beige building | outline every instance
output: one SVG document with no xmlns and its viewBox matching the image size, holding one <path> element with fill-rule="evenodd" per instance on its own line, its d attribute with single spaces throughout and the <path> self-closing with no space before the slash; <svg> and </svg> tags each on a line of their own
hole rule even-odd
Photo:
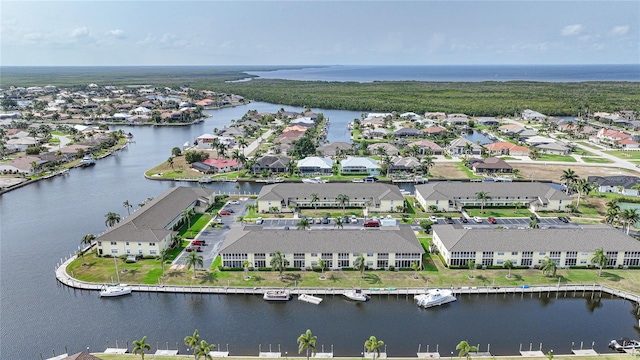
<svg viewBox="0 0 640 360">
<path fill-rule="evenodd" d="M 415 193 L 416 199 L 425 210 L 434 205 L 441 211 L 456 211 L 466 206 L 481 206 L 481 200 L 477 198 L 477 193 L 484 192 L 490 197 L 485 200 L 485 206 L 513 206 L 514 201 L 535 211 L 565 211 L 567 205 L 572 204 L 572 198 L 561 191 L 555 189 L 547 184 L 532 182 L 499 182 L 495 183 L 487 182 L 434 182 L 415 186 Z"/>
<path fill-rule="evenodd" d="M 321 258 L 325 263 L 325 267 L 332 269 L 352 268 L 356 259 L 362 254 L 368 268 L 387 269 L 391 266 L 398 268 L 410 268 L 413 261 L 422 264 L 422 256 L 425 252 L 411 228 L 407 226 L 384 228 L 364 231 L 358 230 L 340 230 L 334 231 L 312 230 L 265 230 L 257 226 L 249 226 L 242 228 L 232 228 L 222 246 L 220 252 L 223 266 L 230 268 L 242 268 L 243 261 L 248 261 L 256 268 L 271 268 L 271 260 L 276 251 L 280 251 L 287 261 L 287 268 L 309 269 L 319 266 Z"/>
<path fill-rule="evenodd" d="M 338 195 L 343 194 L 349 198 L 344 208 L 365 208 L 371 212 L 385 212 L 396 211 L 398 206 L 404 206 L 404 198 L 397 186 L 378 183 L 324 183 L 318 184 L 296 183 L 281 183 L 283 184 L 267 185 L 262 187 L 257 200 L 258 213 L 267 213 L 275 209 L 279 212 L 293 212 L 297 209 L 304 208 L 341 208 L 342 204 L 338 200 Z M 318 198 L 315 202 L 312 194 L 316 194 Z"/>
<path fill-rule="evenodd" d="M 617 229 L 604 225 L 584 225 L 579 228 L 535 229 L 523 229 L 465 228 L 458 225 L 433 225 L 433 245 L 439 252 L 449 267 L 466 267 L 470 260 L 481 266 L 502 266 L 509 259 L 514 266 L 536 267 L 547 257 L 555 261 L 558 267 L 585 266 L 591 265 L 595 250 L 602 247 L 609 260 L 607 266 L 614 267 L 640 267 L 640 242 Z"/>
<path fill-rule="evenodd" d="M 172 237 L 177 234 L 177 230 L 185 221 L 182 213 L 187 209 L 192 209 L 197 213 L 204 213 L 214 202 L 215 190 L 211 189 L 183 187 L 176 187 L 168 190 L 148 203 L 143 207 L 137 210 L 97 238 L 97 249 L 99 255 L 120 256 L 124 255 L 137 256 L 159 256 L 162 249 L 166 249 L 170 244 Z"/>
</svg>

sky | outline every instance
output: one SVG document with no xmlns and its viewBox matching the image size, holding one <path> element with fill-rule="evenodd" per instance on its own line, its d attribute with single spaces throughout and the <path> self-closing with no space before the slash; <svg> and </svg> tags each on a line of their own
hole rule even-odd
<svg viewBox="0 0 640 360">
<path fill-rule="evenodd" d="M 640 0 L 608 1 L 571 1 L 567 0 L 439 1 L 329 1 L 216 1 L 212 0 L 190 1 L 0 1 L 0 66 L 236 65 L 481 65 L 496 64 L 640 64 Z"/>
</svg>

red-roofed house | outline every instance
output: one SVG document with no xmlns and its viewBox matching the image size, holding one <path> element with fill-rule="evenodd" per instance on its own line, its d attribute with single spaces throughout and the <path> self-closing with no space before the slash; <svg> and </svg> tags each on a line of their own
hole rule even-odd
<svg viewBox="0 0 640 360">
<path fill-rule="evenodd" d="M 443 149 L 437 144 L 436 143 L 429 140 L 422 140 L 414 142 L 413 142 L 407 145 L 410 148 L 414 146 L 418 146 L 420 150 L 420 154 L 424 154 L 426 153 L 430 150 L 435 155 L 442 155 L 442 151 Z"/>
<path fill-rule="evenodd" d="M 238 161 L 231 159 L 214 159 L 210 158 L 203 161 L 203 163 L 212 167 L 216 169 L 216 172 L 220 173 L 224 173 L 234 171 L 238 169 L 239 165 Z"/>
<path fill-rule="evenodd" d="M 446 129 L 442 127 L 438 126 L 433 126 L 425 128 L 422 131 L 429 135 L 437 135 L 441 133 L 442 132 L 446 131 Z"/>
<path fill-rule="evenodd" d="M 638 149 L 640 145 L 638 142 L 632 140 L 626 139 L 616 142 L 624 149 Z"/>
<path fill-rule="evenodd" d="M 484 145 L 490 155 L 503 155 L 524 156 L 528 156 L 530 151 L 528 147 L 522 146 L 507 142 L 495 142 L 497 143 L 492 143 Z"/>
<path fill-rule="evenodd" d="M 620 131 L 601 128 L 596 135 L 598 139 L 613 142 L 618 142 L 622 140 L 632 140 L 632 136 L 629 134 Z"/>
</svg>

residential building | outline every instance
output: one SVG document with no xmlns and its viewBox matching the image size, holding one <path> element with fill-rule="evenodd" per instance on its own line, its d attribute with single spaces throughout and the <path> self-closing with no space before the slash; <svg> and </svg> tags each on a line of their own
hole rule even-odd
<svg viewBox="0 0 640 360">
<path fill-rule="evenodd" d="M 257 173 L 267 170 L 273 173 L 284 173 L 288 171 L 289 162 L 292 160 L 288 157 L 283 157 L 272 155 L 264 155 L 256 160 L 255 164 L 251 166 L 252 172 Z"/>
<path fill-rule="evenodd" d="M 322 156 L 327 157 L 333 157 L 345 154 L 351 152 L 351 144 L 344 142 L 334 142 L 332 143 L 323 145 L 317 148 L 317 152 Z"/>
<path fill-rule="evenodd" d="M 515 266 L 539 267 L 547 257 L 554 261 L 559 268 L 593 265 L 592 260 L 596 249 L 602 248 L 608 258 L 607 267 L 640 267 L 640 242 L 621 231 L 606 225 L 584 225 L 579 228 L 535 229 L 505 229 L 467 228 L 451 225 L 433 225 L 433 246 L 437 249 L 448 267 L 466 267 L 470 260 L 481 266 L 502 266 L 508 259 Z"/>
<path fill-rule="evenodd" d="M 506 173 L 511 173 L 513 169 L 507 162 L 499 158 L 495 157 L 491 157 L 487 158 L 473 158 L 468 160 L 471 165 L 474 173 L 485 173 L 489 174 Z"/>
<path fill-rule="evenodd" d="M 287 263 L 287 267 L 310 270 L 319 266 L 320 259 L 324 261 L 326 267 L 333 270 L 354 267 L 356 259 L 361 255 L 365 258 L 365 265 L 370 269 L 410 268 L 413 262 L 422 265 L 423 248 L 410 227 L 403 226 L 386 229 L 367 231 L 351 230 L 333 231 L 329 237 L 326 231 L 314 230 L 264 230 L 254 227 L 233 227 L 222 245 L 219 253 L 222 259 L 222 266 L 230 268 L 242 268 L 243 261 L 248 261 L 256 268 L 271 268 L 271 260 L 275 255 L 275 251 L 280 251 Z"/>
<path fill-rule="evenodd" d="M 302 174 L 331 174 L 333 169 L 333 160 L 329 158 L 323 157 L 307 157 L 304 159 L 298 160 L 297 167 Z"/>
<path fill-rule="evenodd" d="M 465 138 L 461 137 L 450 142 L 446 149 L 449 154 L 453 156 L 466 155 L 481 155 L 482 150 L 481 146 Z"/>
<path fill-rule="evenodd" d="M 588 176 L 587 181 L 590 183 L 598 184 L 597 191 L 601 193 L 618 193 L 627 196 L 640 196 L 640 189 L 632 189 L 640 183 L 640 177 L 621 175 L 619 176 Z"/>
<path fill-rule="evenodd" d="M 341 173 L 346 173 L 344 174 L 353 173 L 375 175 L 379 174 L 380 166 L 377 161 L 371 158 L 365 157 L 348 157 L 348 158 L 341 160 L 339 165 Z"/>
<path fill-rule="evenodd" d="M 419 130 L 414 128 L 402 128 L 398 130 L 397 130 L 393 133 L 396 138 L 418 138 L 422 136 L 423 135 L 422 131 Z"/>
<path fill-rule="evenodd" d="M 185 223 L 184 211 L 191 208 L 197 213 L 203 213 L 213 204 L 215 196 L 215 189 L 192 187 L 176 187 L 168 190 L 122 220 L 96 239 L 98 255 L 120 256 L 124 255 L 141 256 L 159 256 L 161 250 L 169 247 L 172 237 L 177 234 L 177 229 Z"/>
<path fill-rule="evenodd" d="M 500 123 L 500 121 L 495 118 L 491 117 L 484 117 L 482 118 L 478 118 L 477 121 L 478 125 L 485 126 L 492 126 L 499 125 Z"/>
<path fill-rule="evenodd" d="M 410 173 L 414 173 L 420 166 L 420 160 L 414 157 L 402 157 L 398 156 L 392 158 L 392 162 L 390 168 L 390 172 L 394 173 L 399 172 Z"/>
<path fill-rule="evenodd" d="M 434 205 L 441 211 L 455 211 L 466 206 L 481 206 L 482 202 L 475 194 L 482 192 L 488 194 L 489 198 L 485 199 L 485 206 L 512 206 L 515 201 L 533 210 L 565 211 L 567 205 L 571 204 L 572 198 L 563 192 L 544 183 L 530 182 L 502 182 L 498 183 L 482 182 L 434 182 L 415 186 L 415 198 L 425 210 Z"/>
<path fill-rule="evenodd" d="M 501 155 L 524 156 L 528 156 L 530 151 L 528 147 L 522 146 L 507 142 L 498 142 L 494 143 L 491 143 L 484 145 L 485 148 L 490 155 Z"/>
<path fill-rule="evenodd" d="M 406 147 L 411 148 L 414 146 L 418 146 L 420 154 L 425 154 L 430 153 L 434 155 L 442 155 L 443 151 L 443 150 L 439 145 L 432 141 L 424 139 L 425 140 L 422 140 L 410 143 Z"/>
<path fill-rule="evenodd" d="M 547 116 L 538 112 L 528 109 L 527 109 L 522 112 L 522 118 L 525 120 L 544 120 Z"/>
<path fill-rule="evenodd" d="M 387 143 L 375 143 L 367 146 L 369 153 L 378 155 L 382 154 L 391 156 L 398 155 L 399 151 L 398 152 L 398 148 L 391 144 Z"/>
<path fill-rule="evenodd" d="M 404 198 L 397 186 L 379 183 L 360 184 L 356 183 L 326 183 L 322 184 L 288 183 L 286 184 L 276 184 L 263 186 L 257 198 L 258 212 L 263 213 L 268 212 L 275 208 L 280 212 L 294 212 L 296 208 L 343 208 L 338 199 L 338 195 L 343 194 L 349 198 L 345 208 L 364 208 L 372 212 L 384 212 L 395 211 L 397 207 L 404 205 Z M 312 202 L 312 193 L 317 195 L 318 201 Z"/>
</svg>

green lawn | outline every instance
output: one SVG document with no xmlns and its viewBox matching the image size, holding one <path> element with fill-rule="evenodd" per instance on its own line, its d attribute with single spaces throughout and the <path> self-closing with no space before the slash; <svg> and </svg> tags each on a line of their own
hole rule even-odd
<svg viewBox="0 0 640 360">
<path fill-rule="evenodd" d="M 465 166 L 464 165 L 464 164 L 460 162 L 455 164 L 460 170 L 467 174 L 468 178 L 482 178 L 485 176 L 479 175 L 475 175 L 470 169 Z"/>
<path fill-rule="evenodd" d="M 588 156 L 597 156 L 597 154 L 586 150 L 581 148 L 575 148 L 574 153 L 575 155 Z"/>
<path fill-rule="evenodd" d="M 481 211 L 480 207 L 465 207 L 466 212 L 470 216 L 489 217 L 493 217 L 518 218 L 529 217 L 533 214 L 530 211 L 523 207 L 521 207 L 516 211 L 514 207 L 484 207 L 484 212 Z"/>
<path fill-rule="evenodd" d="M 570 156 L 559 155 L 549 154 L 542 154 L 540 157 L 535 159 L 535 160 L 540 162 L 549 161 L 570 162 L 577 162 L 576 159 Z"/>
<path fill-rule="evenodd" d="M 615 151 L 609 150 L 611 151 L 605 151 L 605 153 L 612 155 L 625 160 L 640 160 L 640 151 Z"/>
<path fill-rule="evenodd" d="M 595 157 L 582 157 L 582 160 L 587 163 L 612 163 L 614 162 L 610 160 L 605 158 Z"/>
<path fill-rule="evenodd" d="M 586 147 L 588 147 L 592 149 L 599 150 L 599 148 L 595 145 L 586 141 L 579 141 L 575 143 L 577 143 Z"/>
</svg>

